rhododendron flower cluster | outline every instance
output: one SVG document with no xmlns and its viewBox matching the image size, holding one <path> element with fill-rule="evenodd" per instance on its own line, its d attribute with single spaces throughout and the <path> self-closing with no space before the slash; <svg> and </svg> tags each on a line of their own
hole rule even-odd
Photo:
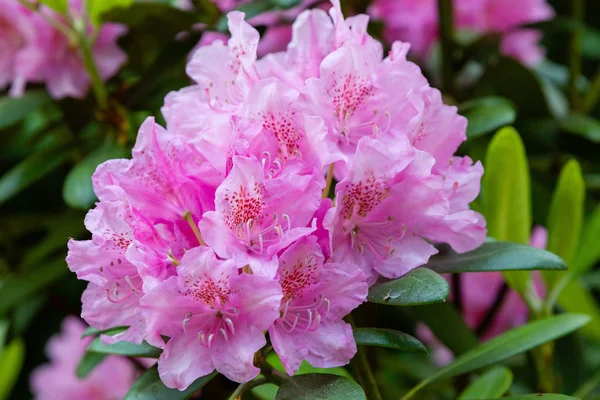
<svg viewBox="0 0 600 400">
<path fill-rule="evenodd" d="M 500 49 L 503 54 L 513 57 L 528 65 L 533 65 L 541 61 L 545 51 L 538 45 L 541 36 L 541 32 L 531 29 L 520 28 L 521 25 L 542 21 L 550 18 L 555 14 L 546 0 L 455 0 L 454 5 L 454 20 L 457 28 L 483 34 L 488 33 L 503 33 Z M 436 0 L 375 0 L 369 9 L 369 13 L 375 18 L 383 20 L 385 24 L 384 35 L 388 41 L 401 40 L 410 42 L 415 56 L 423 59 L 428 55 L 439 34 L 438 7 Z"/>
<path fill-rule="evenodd" d="M 47 353 L 50 363 L 41 366 L 34 370 L 31 377 L 31 389 L 35 399 L 40 400 L 82 400 L 110 400 L 123 398 L 137 377 L 138 373 L 133 363 L 125 357 L 112 355 L 105 358 L 86 378 L 80 379 L 76 377 L 75 372 L 81 358 L 92 340 L 91 336 L 81 339 L 86 327 L 78 318 L 70 316 L 63 321 L 61 333 L 51 338 L 47 345 Z"/>
<path fill-rule="evenodd" d="M 409 45 L 397 41 L 384 59 L 381 45 L 366 33 L 368 16 L 362 15 L 344 19 L 338 1 L 328 13 L 319 9 L 302 12 L 293 25 L 294 36 L 286 51 L 258 59 L 259 34 L 236 10 L 228 15 L 230 39 L 197 49 L 186 68 L 195 84 L 168 95 L 163 108 L 166 130 L 149 118 L 141 126 L 131 160 L 111 160 L 99 166 L 92 179 L 99 201 L 85 219 L 92 240 L 69 242 L 68 266 L 89 284 L 83 296 L 83 318 L 98 329 L 127 325 L 130 329 L 104 340 L 146 341 L 163 349 L 157 368 L 165 385 L 183 390 L 199 377 L 216 370 L 238 383 L 250 380 L 260 372 L 253 362 L 255 353 L 270 341 L 289 374 L 293 374 L 304 359 L 316 367 L 345 366 L 357 351 L 351 328 L 342 318 L 365 300 L 369 286 L 383 279 L 397 278 L 424 264 L 437 251 L 433 243 L 447 242 L 459 253 L 476 248 L 485 240 L 485 220 L 468 205 L 478 195 L 482 165 L 453 155 L 465 137 L 466 120 L 444 103 L 438 90 L 431 88 L 417 66 L 405 60 Z"/>
<path fill-rule="evenodd" d="M 87 94 L 91 81 L 79 46 L 71 42 L 71 38 L 65 32 L 73 29 L 77 21 L 82 21 L 82 0 L 69 0 L 69 15 L 68 19 L 44 5 L 39 5 L 39 10 L 35 11 L 31 10 L 16 0 L 0 0 L 0 90 L 10 86 L 11 95 L 18 96 L 22 95 L 27 83 L 43 83 L 53 98 L 73 97 L 82 98 Z M 113 76 L 126 61 L 126 55 L 116 44 L 117 39 L 127 31 L 125 26 L 113 23 L 105 23 L 95 31 L 89 22 L 87 26 L 88 35 L 95 38 L 91 46 L 91 52 L 101 79 L 105 80 Z"/>
</svg>

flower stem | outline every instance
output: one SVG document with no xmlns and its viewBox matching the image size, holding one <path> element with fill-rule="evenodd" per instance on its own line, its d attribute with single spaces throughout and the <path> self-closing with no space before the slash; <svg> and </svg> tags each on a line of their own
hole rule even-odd
<svg viewBox="0 0 600 400">
<path fill-rule="evenodd" d="M 229 400 L 241 400 L 241 395 L 245 392 L 253 388 L 264 384 L 267 383 L 267 379 L 263 377 L 258 379 L 240 384 L 228 399 Z"/>
<path fill-rule="evenodd" d="M 582 109 L 585 113 L 591 112 L 596 105 L 600 96 L 600 66 L 596 73 L 589 89 L 585 97 Z"/>
<path fill-rule="evenodd" d="M 448 93 L 453 93 L 454 85 L 454 32 L 453 9 L 453 0 L 438 0 L 438 9 L 440 32 L 441 58 L 442 63 L 441 67 L 442 85 L 443 90 Z"/>
<path fill-rule="evenodd" d="M 583 27 L 578 25 L 574 29 L 571 35 L 569 46 L 569 74 L 568 91 L 571 109 L 574 110 L 578 109 L 580 100 L 576 84 L 581 72 L 581 46 L 583 34 Z M 583 19 L 584 9 L 584 0 L 571 0 L 571 16 L 577 23 L 581 24 Z"/>
<path fill-rule="evenodd" d="M 357 361 L 363 387 L 366 393 L 366 397 L 370 400 L 383 400 L 383 399 L 378 387 L 377 382 L 372 372 L 363 346 L 357 346 Z M 353 329 L 356 327 L 353 317 L 349 314 L 346 318 L 347 322 L 351 325 Z"/>
<path fill-rule="evenodd" d="M 202 236 L 199 230 L 197 225 L 194 220 L 190 212 L 186 212 L 183 217 L 184 220 L 188 222 L 188 223 L 195 235 L 198 241 L 201 246 L 205 246 L 206 244 L 203 240 Z"/>
<path fill-rule="evenodd" d="M 85 30 L 85 21 L 82 25 L 83 27 L 78 29 L 80 47 L 86 68 L 90 76 L 92 87 L 98 106 L 102 110 L 107 110 L 108 105 L 106 88 L 102 79 L 100 76 L 91 51 L 90 45 Z"/>
<path fill-rule="evenodd" d="M 334 167 L 334 163 L 331 163 L 328 168 L 327 174 L 326 177 L 326 185 L 322 193 L 322 198 L 327 198 L 329 194 L 330 190 L 333 180 Z"/>
</svg>

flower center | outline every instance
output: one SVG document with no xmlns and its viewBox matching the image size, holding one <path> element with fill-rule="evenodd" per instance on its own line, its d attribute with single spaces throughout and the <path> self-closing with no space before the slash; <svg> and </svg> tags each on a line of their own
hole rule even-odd
<svg viewBox="0 0 600 400">
<path fill-rule="evenodd" d="M 372 175 L 365 180 L 354 183 L 350 183 L 342 200 L 342 209 L 341 214 L 344 219 L 364 218 L 372 210 L 384 199 L 389 196 L 390 190 L 384 179 L 378 178 Z"/>
</svg>

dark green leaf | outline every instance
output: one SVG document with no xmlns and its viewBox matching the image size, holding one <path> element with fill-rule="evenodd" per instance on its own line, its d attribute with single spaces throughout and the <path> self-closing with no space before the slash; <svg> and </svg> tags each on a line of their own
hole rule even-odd
<svg viewBox="0 0 600 400">
<path fill-rule="evenodd" d="M 98 165 L 107 160 L 115 158 L 121 158 L 125 156 L 125 151 L 124 147 L 110 140 L 90 153 L 70 171 L 65 180 L 63 188 L 63 197 L 66 204 L 73 208 L 82 209 L 89 209 L 97 199 L 92 186 L 91 176 L 95 171 Z"/>
<path fill-rule="evenodd" d="M 403 399 L 406 400 L 411 398 L 422 389 L 428 385 L 437 381 L 473 371 L 498 362 L 531 349 L 574 331 L 588 323 L 590 319 L 587 315 L 575 314 L 565 314 L 536 321 L 507 332 L 463 354 L 450 364 L 440 369 L 436 373 L 413 388 Z"/>
<path fill-rule="evenodd" d="M 560 120 L 562 129 L 568 133 L 584 137 L 595 143 L 600 143 L 600 121 L 599 121 L 593 117 L 581 114 L 573 113 Z"/>
<path fill-rule="evenodd" d="M 512 103 L 508 100 L 501 97 L 482 97 L 461 104 L 458 109 L 459 113 L 468 119 L 467 137 L 472 138 L 494 131 L 504 126 L 512 124 L 515 120 L 516 116 L 516 112 Z"/>
<path fill-rule="evenodd" d="M 76 371 L 76 376 L 81 379 L 86 378 L 109 354 L 94 353 L 90 352 L 86 352 L 81 359 L 77 366 Z"/>
<path fill-rule="evenodd" d="M 512 372 L 507 367 L 499 366 L 491 369 L 479 377 L 468 386 L 461 394 L 458 400 L 475 400 L 488 399 L 502 396 L 503 394 L 507 392 L 511 385 L 513 377 Z"/>
<path fill-rule="evenodd" d="M 247 3 L 242 4 L 235 9 L 245 13 L 245 18 L 248 19 L 252 17 L 274 8 L 273 0 L 255 0 Z M 216 25 L 216 29 L 221 32 L 227 32 L 228 26 L 227 16 L 223 15 L 218 21 Z"/>
<path fill-rule="evenodd" d="M 11 395 L 12 389 L 18 378 L 22 368 L 25 356 L 25 344 L 23 340 L 19 338 L 14 338 L 0 353 L 0 400 L 8 399 Z"/>
<path fill-rule="evenodd" d="M 17 275 L 11 276 L 5 279 L 0 279 L 0 290 L 3 294 L 0 297 L 0 315 L 2 315 L 12 308 L 38 292 L 47 286 L 53 284 L 69 271 L 63 257 L 59 259 L 40 264 L 37 269 Z"/>
<path fill-rule="evenodd" d="M 565 395 L 559 394 L 529 394 L 527 395 L 516 396 L 510 397 L 504 397 L 500 399 L 494 399 L 497 400 L 579 400 L 579 399 Z"/>
<path fill-rule="evenodd" d="M 412 336 L 396 330 L 376 328 L 356 328 L 354 331 L 354 337 L 358 345 L 363 345 L 384 347 L 408 351 L 428 353 L 426 347 L 418 340 Z"/>
<path fill-rule="evenodd" d="M 449 286 L 446 280 L 431 270 L 424 268 L 418 268 L 397 279 L 390 281 L 374 285 L 369 289 L 368 300 L 375 303 L 386 304 L 400 306 L 427 304 L 445 301 L 449 293 Z"/>
<path fill-rule="evenodd" d="M 431 330 L 437 338 L 441 342 L 452 351 L 454 355 L 461 355 L 477 345 L 477 338 L 465 323 L 463 319 L 460 315 L 450 303 L 440 303 L 422 306 L 402 308 L 402 311 L 407 313 L 415 320 L 424 322 Z"/>
<path fill-rule="evenodd" d="M 63 147 L 46 150 L 42 150 L 33 154 L 15 166 L 0 178 L 0 205 L 8 200 L 33 183 L 42 178 L 52 171 L 68 159 L 69 155 L 69 151 Z"/>
<path fill-rule="evenodd" d="M 487 271 L 543 270 L 566 270 L 567 266 L 561 258 L 550 252 L 522 244 L 510 242 L 495 241 L 485 243 L 477 249 L 467 253 L 459 254 L 449 249 L 432 257 L 426 267 L 440 273 L 482 272 Z"/>
<path fill-rule="evenodd" d="M 502 128 L 493 138 L 488 148 L 485 163 L 485 172 L 482 184 L 483 210 L 487 223 L 488 234 L 498 240 L 510 241 L 524 244 L 528 243 L 532 224 L 531 209 L 531 194 L 529 169 L 525 150 L 519 134 L 512 128 Z M 508 284 L 519 293 L 523 295 L 530 289 L 531 279 L 529 272 L 505 272 L 504 276 Z"/>
<path fill-rule="evenodd" d="M 214 372 L 209 375 L 199 378 L 190 385 L 187 389 L 183 391 L 167 388 L 160 380 L 156 365 L 142 374 L 136 381 L 122 400 L 187 400 L 211 380 L 218 373 Z"/>
<path fill-rule="evenodd" d="M 137 36 L 141 33 L 149 33 L 161 40 L 165 40 L 171 42 L 176 34 L 183 31 L 187 31 L 194 23 L 198 22 L 195 16 L 191 14 L 166 4 L 145 2 L 145 3 L 137 2 L 124 9 L 119 8 L 110 11 L 102 17 L 104 20 L 118 22 L 127 25 L 131 33 Z"/>
<path fill-rule="evenodd" d="M 39 3 L 44 4 L 53 9 L 61 13 L 65 14 L 67 11 L 67 0 L 39 0 Z"/>
<path fill-rule="evenodd" d="M 90 345 L 87 350 L 87 352 L 91 352 L 105 354 L 115 354 L 133 357 L 154 358 L 158 358 L 162 352 L 162 350 L 143 342 L 140 344 L 124 341 L 117 342 L 110 344 L 106 344 L 101 341 L 100 338 L 96 338 Z"/>
<path fill-rule="evenodd" d="M 0 99 L 0 130 L 15 123 L 20 121 L 29 115 L 33 111 L 44 104 L 50 102 L 51 99 L 45 91 L 36 91 L 32 90 L 27 92 L 21 97 L 15 98 L 6 96 Z"/>
<path fill-rule="evenodd" d="M 88 0 L 88 14 L 90 18 L 94 23 L 99 23 L 101 15 L 115 8 L 127 8 L 133 4 L 134 0 Z"/>
<path fill-rule="evenodd" d="M 277 394 L 276 400 L 366 400 L 366 397 L 361 387 L 355 382 L 349 379 L 337 375 L 325 374 L 307 374 L 292 377 L 283 381 Z"/>
</svg>

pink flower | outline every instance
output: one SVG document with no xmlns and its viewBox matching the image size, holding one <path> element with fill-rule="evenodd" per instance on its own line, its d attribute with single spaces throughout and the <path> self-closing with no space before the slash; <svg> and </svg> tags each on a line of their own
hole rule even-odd
<svg viewBox="0 0 600 400">
<path fill-rule="evenodd" d="M 356 266 L 349 264 L 324 263 L 324 258 L 315 236 L 300 239 L 286 250 L 279 259 L 279 279 L 283 292 L 283 298 L 281 306 L 281 315 L 269 330 L 271 340 L 287 371 L 291 375 L 297 370 L 304 359 L 314 366 L 324 368 L 346 365 L 356 352 L 356 346 L 350 325 L 344 322 L 342 318 L 364 301 L 368 290 L 364 276 Z"/>
<path fill-rule="evenodd" d="M 69 249 L 67 263 L 70 269 L 77 274 L 78 278 L 90 282 L 82 297 L 82 317 L 91 325 L 98 329 L 106 329 L 116 326 L 131 326 L 128 330 L 109 339 L 113 341 L 126 340 L 140 343 L 142 339 L 143 322 L 138 313 L 139 298 L 142 294 L 142 280 L 136 267 L 128 261 L 126 254 L 134 239 L 133 231 L 126 222 L 130 217 L 124 204 L 119 202 L 105 202 L 99 204 L 96 209 L 90 211 L 86 217 L 86 227 L 92 234 L 92 240 L 82 241 L 70 240 L 68 244 Z"/>
<path fill-rule="evenodd" d="M 320 202 L 322 186 L 318 184 L 313 175 L 282 174 L 271 179 L 266 179 L 262 164 L 256 159 L 236 156 L 233 160 L 233 168 L 221 186 L 217 189 L 215 202 L 216 210 L 204 214 L 199 226 L 207 245 L 211 247 L 220 258 L 232 258 L 242 265 L 248 264 L 254 273 L 273 277 L 277 269 L 277 253 L 298 239 L 311 233 L 316 228 L 308 227 Z"/>
<path fill-rule="evenodd" d="M 138 374 L 131 362 L 124 357 L 110 355 L 104 360 L 84 379 L 76 378 L 75 371 L 77 366 L 92 338 L 80 338 L 86 328 L 77 317 L 68 317 L 63 321 L 61 334 L 51 338 L 46 347 L 46 352 L 50 363 L 41 366 L 34 370 L 31 377 L 31 389 L 36 400 L 110 400 L 123 398 L 133 383 Z"/>
<path fill-rule="evenodd" d="M 543 58 L 544 52 L 538 43 L 542 34 L 538 31 L 518 28 L 520 25 L 542 21 L 552 17 L 554 12 L 545 0 L 528 0 L 524 1 L 510 0 L 459 0 L 454 3 L 455 24 L 458 28 L 484 34 L 496 32 L 504 34 L 501 43 L 501 52 L 506 55 L 514 57 L 528 65 L 535 65 Z M 422 59 L 427 57 L 438 38 L 439 30 L 436 0 L 376 0 L 368 11 L 373 17 L 383 20 L 385 24 L 385 36 L 388 41 L 401 40 L 410 42 L 414 55 Z"/>
<path fill-rule="evenodd" d="M 32 78 L 35 70 L 41 66 L 45 55 L 40 42 L 41 38 L 48 32 L 48 26 L 41 17 L 14 0 L 0 0 L 0 91 L 12 84 L 11 95 L 22 95 L 26 82 Z"/>
<path fill-rule="evenodd" d="M 263 333 L 279 315 L 279 307 L 282 296 L 280 286 L 272 279 L 238 272 L 238 266 L 231 260 L 218 260 L 210 248 L 202 247 L 189 250 L 182 259 L 178 269 L 178 276 L 167 279 L 142 298 L 142 309 L 147 321 L 147 340 L 151 343 L 165 348 L 158 362 L 161 379 L 169 387 L 183 390 L 199 377 L 209 374 L 215 369 L 230 379 L 240 382 L 248 381 L 258 375 L 259 370 L 253 364 L 254 353 L 267 344 Z M 160 335 L 169 335 L 170 339 L 165 345 Z"/>
</svg>

